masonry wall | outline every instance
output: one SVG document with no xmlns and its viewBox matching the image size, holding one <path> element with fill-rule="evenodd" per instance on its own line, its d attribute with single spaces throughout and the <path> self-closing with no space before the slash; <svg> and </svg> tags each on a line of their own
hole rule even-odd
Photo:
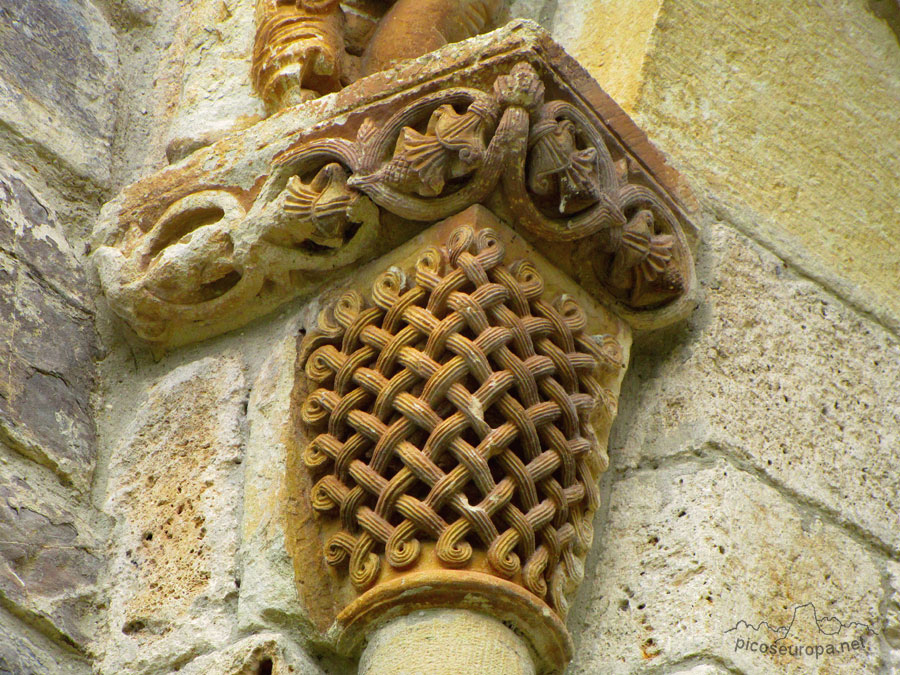
<svg viewBox="0 0 900 675">
<path fill-rule="evenodd" d="M 900 196 L 900 9 L 892 1 L 752 2 L 516 0 L 510 13 L 542 22 L 624 107 L 682 173 L 691 189 L 702 239 L 697 255 L 703 300 L 692 318 L 670 329 L 637 336 L 623 389 L 587 576 L 568 622 L 577 646 L 570 673 L 889 673 L 900 670 Z M 251 0 L 48 0 L 37 3 L 0 0 L 0 355 L 0 594 L 0 673 L 351 673 L 355 666 L 328 654 L 297 597 L 279 493 L 286 463 L 280 427 L 287 415 L 295 334 L 315 309 L 296 303 L 239 331 L 156 359 L 112 315 L 102 299 L 89 258 L 92 230 L 102 205 L 129 183 L 230 128 L 252 123 L 261 113 L 247 75 L 253 28 Z M 736 647 L 735 623 L 784 625 L 809 602 L 821 616 L 868 623 L 877 634 L 864 647 L 828 657 L 765 656 Z"/>
</svg>

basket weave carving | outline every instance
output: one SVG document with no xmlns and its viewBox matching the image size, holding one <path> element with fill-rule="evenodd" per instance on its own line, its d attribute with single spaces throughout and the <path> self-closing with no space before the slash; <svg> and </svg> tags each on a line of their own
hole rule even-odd
<svg viewBox="0 0 900 675">
<path fill-rule="evenodd" d="M 305 340 L 300 356 L 308 378 L 319 386 L 305 399 L 300 418 L 314 437 L 303 458 L 318 480 L 311 495 L 314 509 L 339 518 L 340 528 L 326 544 L 325 557 L 332 566 L 348 566 L 356 590 L 364 591 L 377 581 L 387 565 L 398 571 L 418 564 L 425 542 L 433 542 L 434 555 L 444 568 L 465 568 L 478 558 L 490 572 L 523 586 L 565 616 L 567 595 L 582 578 L 583 560 L 592 539 L 591 517 L 599 502 L 595 479 L 606 466 L 605 450 L 597 441 L 592 426 L 600 417 L 607 423 L 615 413 L 615 397 L 605 385 L 622 368 L 620 345 L 610 336 L 585 335 L 586 314 L 565 294 L 552 303 L 544 299 L 544 282 L 531 262 L 504 265 L 504 246 L 493 230 L 458 227 L 443 246 L 423 249 L 408 280 L 402 270 L 393 266 L 374 282 L 369 303 L 358 293 L 349 291 L 319 317 L 319 326 Z"/>
</svg>

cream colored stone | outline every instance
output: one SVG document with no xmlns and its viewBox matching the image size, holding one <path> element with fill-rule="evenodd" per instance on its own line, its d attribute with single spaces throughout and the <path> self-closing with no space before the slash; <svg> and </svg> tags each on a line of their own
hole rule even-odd
<svg viewBox="0 0 900 675">
<path fill-rule="evenodd" d="M 360 659 L 359 675 L 488 675 L 534 675 L 536 671 L 525 642 L 501 622 L 488 616 L 465 610 L 425 610 L 394 620 L 374 633 Z"/>
<path fill-rule="evenodd" d="M 622 413 L 609 450 L 613 466 L 620 470 L 650 465 L 671 456 L 722 454 L 784 488 L 895 555 L 900 551 L 900 488 L 896 475 L 897 449 L 900 445 L 900 340 L 861 316 L 809 281 L 794 275 L 781 261 L 725 226 L 714 226 L 706 237 L 705 277 L 708 290 L 701 309 L 678 335 L 649 336 L 634 347 L 635 359 L 621 395 Z"/>
<path fill-rule="evenodd" d="M 285 479 L 289 469 L 287 443 L 291 417 L 291 393 L 294 381 L 294 367 L 296 356 L 296 336 L 274 339 L 270 357 L 263 365 L 252 386 L 248 407 L 248 434 L 245 472 L 241 554 L 241 590 L 238 609 L 238 620 L 242 630 L 251 631 L 266 627 L 290 625 L 292 629 L 314 639 L 315 629 L 308 610 L 298 593 L 293 563 L 286 546 Z M 311 559 L 306 563 L 315 565 L 321 556 L 311 551 Z M 294 499 L 304 499 L 305 495 L 296 495 Z M 310 574 L 310 583 L 316 575 Z"/>
<path fill-rule="evenodd" d="M 672 671 L 672 675 L 724 675 L 728 673 L 728 671 L 719 666 L 704 664 L 689 668 Z"/>
<path fill-rule="evenodd" d="M 248 126 L 262 118 L 265 111 L 261 100 L 255 96 L 250 79 L 250 67 L 255 29 L 254 10 L 256 0 L 202 0 L 181 6 L 182 16 L 178 22 L 178 34 L 172 48 L 179 55 L 182 66 L 179 94 L 168 136 L 167 154 L 173 162 L 235 130 Z"/>
<path fill-rule="evenodd" d="M 868 11 L 865 4 L 849 0 L 778 0 L 761 5 L 739 0 L 711 3 L 700 0 L 678 0 L 623 3 L 598 0 L 581 6 L 582 19 L 557 27 L 567 47 L 638 122 L 693 183 L 706 207 L 723 211 L 744 230 L 777 250 L 783 257 L 896 328 L 900 325 L 900 247 L 896 231 L 900 218 L 900 90 L 900 51 L 888 25 Z M 645 37 L 649 18 L 653 22 L 648 41 Z"/>
<path fill-rule="evenodd" d="M 626 2 L 618 0 L 559 0 L 553 31 L 570 54 L 595 77 L 604 89 L 625 110 L 631 114 L 639 98 L 644 62 L 648 55 L 649 42 L 655 28 L 659 12 L 664 0 L 641 0 Z"/>
<path fill-rule="evenodd" d="M 737 638 L 773 643 L 774 636 L 742 626 L 727 634 L 741 620 L 756 626 L 764 620 L 773 626 L 787 626 L 798 611 L 785 646 L 827 644 L 858 638 L 859 627 L 845 627 L 836 637 L 820 633 L 813 620 L 811 602 L 819 618 L 836 617 L 846 625 L 856 620 L 878 630 L 882 592 L 880 571 L 871 553 L 843 532 L 756 478 L 724 461 L 687 458 L 627 474 L 612 486 L 605 529 L 599 539 L 599 555 L 587 566 L 586 601 L 580 619 L 576 613 L 569 621 L 579 643 L 569 674 L 660 672 L 702 653 L 734 673 L 877 673 L 881 661 L 876 638 L 866 635 L 866 648 L 828 656 L 769 656 L 737 647 Z"/>
<path fill-rule="evenodd" d="M 508 14 L 510 19 L 522 18 L 534 21 L 545 27 L 549 31 L 551 27 L 552 20 L 557 7 L 557 0 L 508 0 Z"/>
<path fill-rule="evenodd" d="M 218 359 L 202 359 L 177 368 L 152 387 L 113 454 L 109 482 L 114 487 L 105 509 L 117 519 L 113 537 L 110 577 L 109 643 L 101 671 L 141 673 L 172 666 L 197 654 L 226 645 L 234 620 L 238 588 L 237 559 L 241 466 L 243 455 L 242 429 L 246 391 L 240 359 L 224 353 Z"/>
<path fill-rule="evenodd" d="M 178 671 L 181 675 L 323 675 L 323 671 L 307 656 L 280 635 L 272 633 L 260 633 L 234 643 L 224 650 L 197 658 Z"/>
</svg>

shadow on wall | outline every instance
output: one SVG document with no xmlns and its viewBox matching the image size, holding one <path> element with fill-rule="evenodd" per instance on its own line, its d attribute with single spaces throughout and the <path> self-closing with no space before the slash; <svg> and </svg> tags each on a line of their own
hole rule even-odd
<svg viewBox="0 0 900 675">
<path fill-rule="evenodd" d="M 868 0 L 868 9 L 876 16 L 886 22 L 891 29 L 898 41 L 898 46 L 900 46 L 900 0 Z"/>
</svg>

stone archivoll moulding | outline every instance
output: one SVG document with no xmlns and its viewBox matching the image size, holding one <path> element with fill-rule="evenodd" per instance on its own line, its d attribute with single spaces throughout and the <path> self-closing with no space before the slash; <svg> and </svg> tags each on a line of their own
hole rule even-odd
<svg viewBox="0 0 900 675">
<path fill-rule="evenodd" d="M 300 295 L 309 296 L 346 271 L 395 247 L 424 228 L 480 202 L 488 206 L 594 296 L 638 328 L 655 327 L 684 317 L 694 305 L 695 280 L 690 246 L 696 234 L 676 199 L 683 189 L 677 176 L 635 126 L 574 61 L 533 24 L 520 22 L 360 80 L 336 93 L 281 112 L 127 188 L 105 207 L 93 245 L 102 285 L 113 310 L 143 338 L 159 349 L 190 343 L 236 328 Z"/>
<path fill-rule="evenodd" d="M 564 622 L 569 593 L 581 578 L 597 502 L 596 479 L 606 467 L 606 442 L 631 342 L 631 331 L 669 324 L 693 310 L 696 284 L 691 248 L 696 235 L 680 204 L 690 201 L 678 177 L 630 120 L 540 28 L 520 22 L 362 79 L 332 94 L 283 111 L 131 186 L 105 208 L 94 255 L 111 308 L 157 350 L 208 338 L 242 325 L 298 296 L 312 297 L 328 285 L 354 285 L 330 307 L 302 343 L 293 394 L 292 461 L 284 483 L 291 502 L 286 543 L 310 620 L 346 653 L 355 653 L 369 633 L 393 618 L 428 606 L 473 609 L 495 616 L 525 637 L 540 672 L 560 672 L 572 653 Z"/>
<path fill-rule="evenodd" d="M 558 671 L 571 657 L 571 645 L 564 623 L 569 597 L 584 576 L 584 560 L 593 538 L 592 519 L 599 502 L 596 481 L 607 466 L 606 444 L 631 343 L 630 326 L 594 300 L 482 206 L 475 206 L 433 227 L 356 275 L 353 285 L 324 310 L 300 347 L 294 398 L 296 440 L 314 483 L 309 504 L 318 517 L 299 519 L 316 527 L 295 531 L 294 538 L 318 538 L 333 572 L 331 597 L 356 598 L 336 614 L 332 631 L 341 652 L 354 653 L 372 629 L 399 615 L 430 607 L 473 609 L 497 617 L 524 637 L 541 672 Z"/>
</svg>

